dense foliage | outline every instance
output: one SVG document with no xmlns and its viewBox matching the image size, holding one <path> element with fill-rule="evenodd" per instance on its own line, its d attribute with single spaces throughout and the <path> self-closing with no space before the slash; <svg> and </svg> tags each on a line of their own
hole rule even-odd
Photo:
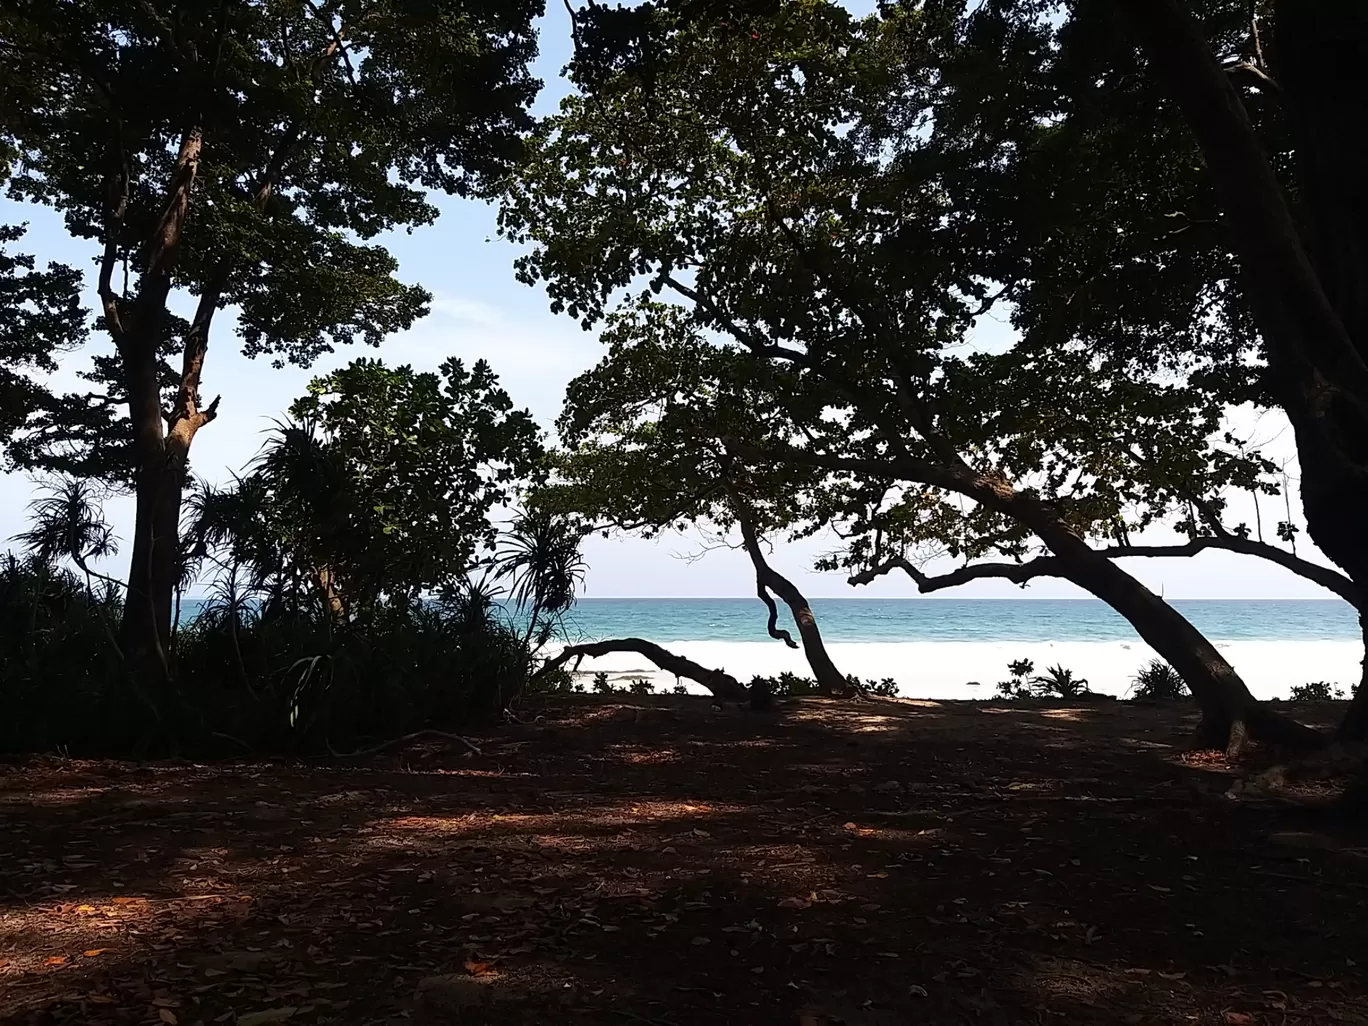
<svg viewBox="0 0 1368 1026">
<path fill-rule="evenodd" d="M 152 752 L 327 751 L 425 728 L 492 722 L 521 695 L 582 583 L 581 531 L 572 521 L 540 511 L 503 511 L 537 474 L 543 450 L 527 413 L 515 410 L 486 365 L 448 361 L 436 375 L 364 360 L 316 381 L 292 411 L 301 419 L 281 423 L 251 466 L 228 489 L 197 484 L 186 506 L 180 587 L 208 588 L 208 599 L 177 601 L 163 688 L 147 689 L 130 667 L 120 644 L 122 586 L 92 570 L 91 563 L 116 551 L 95 487 L 78 480 L 55 481 L 31 506 L 31 527 L 16 538 L 31 555 L 6 565 L 0 699 L 11 712 L 0 746 L 134 755 Z M 543 688 L 563 683 L 563 673 L 541 678 Z"/>
<path fill-rule="evenodd" d="M 219 400 L 201 396 L 212 326 L 219 310 L 232 306 L 243 353 L 304 366 L 341 343 L 377 344 L 427 312 L 427 292 L 397 279 L 395 258 L 373 241 L 383 231 L 429 224 L 437 215 L 431 192 L 470 194 L 517 158 L 537 84 L 527 70 L 537 48 L 531 21 L 543 10 L 543 0 L 384 0 L 319 4 L 308 0 L 236 0 L 220 3 L 17 0 L 0 10 L 0 177 L 12 199 L 60 210 L 70 235 L 88 241 L 98 262 L 99 325 L 114 349 L 94 355 L 85 376 L 95 388 L 85 394 L 58 394 L 40 385 L 6 400 L 9 463 L 104 479 L 134 489 L 138 501 L 122 636 L 135 670 L 152 687 L 164 677 L 171 624 L 180 506 L 193 439 L 217 415 Z M 46 283 L 33 271 L 17 279 L 49 293 L 29 311 L 21 357 L 41 370 L 53 349 L 48 336 L 64 328 L 67 347 L 79 341 L 85 321 L 57 324 L 39 315 L 64 303 L 71 289 L 61 268 Z M 171 313 L 180 292 L 191 298 L 189 320 Z M 0 261 L 0 281 L 16 280 Z"/>
</svg>

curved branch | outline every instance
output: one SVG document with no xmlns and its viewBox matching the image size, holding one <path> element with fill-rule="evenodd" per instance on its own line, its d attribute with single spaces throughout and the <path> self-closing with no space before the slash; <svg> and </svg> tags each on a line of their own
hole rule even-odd
<svg viewBox="0 0 1368 1026">
<path fill-rule="evenodd" d="M 1353 581 L 1337 571 L 1308 561 L 1275 546 L 1238 536 L 1230 535 L 1215 537 L 1197 537 L 1184 544 L 1115 546 L 1095 550 L 1110 559 L 1127 558 L 1190 557 L 1208 549 L 1225 550 L 1258 557 L 1278 564 L 1334 593 L 1355 607 L 1360 609 L 1360 594 Z M 1041 557 L 1021 563 L 984 563 L 965 566 L 943 575 L 929 576 L 900 556 L 849 577 L 847 582 L 853 586 L 865 585 L 897 569 L 902 570 L 917 583 L 919 592 L 927 593 L 961 585 L 977 579 L 1006 579 L 1023 586 L 1036 577 L 1069 577 L 1056 557 Z"/>
<path fill-rule="evenodd" d="M 1192 556 L 1208 549 L 1225 550 L 1258 557 L 1275 563 L 1308 580 L 1334 593 L 1358 609 L 1361 601 L 1359 590 L 1347 576 L 1334 569 L 1313 563 L 1274 545 L 1235 535 L 1224 535 L 1215 537 L 1206 536 L 1195 538 L 1184 544 L 1152 546 L 1120 546 L 1099 550 L 1110 558 Z"/>
<path fill-rule="evenodd" d="M 692 680 L 706 688 L 717 698 L 741 702 L 749 696 L 746 688 L 735 678 L 721 670 L 710 670 L 684 657 L 671 652 L 651 642 L 637 638 L 623 638 L 568 646 L 541 667 L 532 679 L 535 680 L 574 659 L 576 669 L 585 657 L 594 658 L 621 652 L 631 652 L 648 658 L 660 668 L 677 676 Z"/>
<path fill-rule="evenodd" d="M 848 583 L 853 586 L 868 584 L 896 569 L 901 569 L 916 582 L 919 592 L 928 593 L 962 585 L 974 580 L 987 578 L 1006 579 L 1023 586 L 1036 577 L 1068 577 L 1061 562 L 1056 557 L 1039 557 L 1024 563 L 984 563 L 965 566 L 944 575 L 928 576 L 901 555 L 848 578 Z"/>
</svg>

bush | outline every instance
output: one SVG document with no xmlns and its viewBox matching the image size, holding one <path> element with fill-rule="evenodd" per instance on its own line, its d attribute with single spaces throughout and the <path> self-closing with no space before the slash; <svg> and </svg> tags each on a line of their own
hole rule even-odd
<svg viewBox="0 0 1368 1026">
<path fill-rule="evenodd" d="M 1009 699 L 1048 698 L 1080 698 L 1093 695 L 1086 679 L 1074 675 L 1073 671 L 1059 665 L 1051 666 L 1042 674 L 1034 674 L 1034 663 L 1027 658 L 1009 663 L 1010 680 L 998 682 L 998 694 Z"/>
<path fill-rule="evenodd" d="M 591 689 L 594 694 L 612 694 L 616 690 L 609 681 L 608 674 L 604 671 L 599 671 L 594 674 L 591 684 Z"/>
<path fill-rule="evenodd" d="M 649 679 L 638 677 L 631 680 L 628 685 L 628 691 L 634 695 L 649 695 L 654 693 L 654 687 Z"/>
<path fill-rule="evenodd" d="M 799 676 L 790 672 L 785 672 L 776 676 L 768 677 L 760 675 L 754 676 L 747 685 L 749 689 L 767 686 L 772 697 L 796 697 L 819 694 L 820 692 L 813 678 Z"/>
<path fill-rule="evenodd" d="M 1132 679 L 1132 688 L 1131 699 L 1139 701 L 1168 702 L 1182 701 L 1190 697 L 1190 693 L 1181 676 L 1164 660 L 1155 657 L 1140 669 Z"/>
<path fill-rule="evenodd" d="M 246 601 L 227 584 L 175 633 L 168 655 L 171 684 L 146 695 L 130 677 L 117 646 L 122 601 L 113 588 L 97 590 L 74 574 L 43 561 L 9 556 L 0 565 L 0 750 L 137 758 L 168 754 L 208 756 L 255 752 L 299 753 L 348 750 L 427 727 L 455 730 L 493 721 L 527 683 L 532 658 L 519 632 L 499 619 L 498 609 L 474 592 L 456 591 L 432 602 L 378 601 L 339 624 L 313 605 L 271 599 Z"/>
<path fill-rule="evenodd" d="M 0 751 L 58 751 L 104 755 L 119 754 L 124 739 L 138 736 L 153 713 L 145 696 L 140 696 L 125 672 L 116 643 L 121 607 L 119 597 L 108 589 L 97 590 L 73 574 L 42 560 L 0 556 L 0 708 Z"/>
<path fill-rule="evenodd" d="M 1008 664 L 1010 679 L 1005 681 L 1000 681 L 997 686 L 999 695 L 1009 699 L 1019 699 L 1032 697 L 1033 693 L 1028 680 L 1034 672 L 1034 662 L 1028 659 L 1014 661 Z"/>
<path fill-rule="evenodd" d="M 871 681 L 866 684 L 858 676 L 848 675 L 847 680 L 858 690 L 877 697 L 898 697 L 898 686 L 894 678 L 883 678 L 877 681 Z"/>
<path fill-rule="evenodd" d="M 1336 684 L 1323 681 L 1319 681 L 1292 686 L 1291 691 L 1291 701 L 1308 702 L 1343 700 L 1346 696 L 1345 691 Z"/>
</svg>

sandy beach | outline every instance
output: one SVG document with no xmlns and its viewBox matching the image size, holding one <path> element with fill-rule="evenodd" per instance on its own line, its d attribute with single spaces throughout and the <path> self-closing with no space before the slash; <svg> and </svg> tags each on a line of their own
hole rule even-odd
<svg viewBox="0 0 1368 1026">
<path fill-rule="evenodd" d="M 998 681 L 1007 678 L 1007 663 L 1024 658 L 1033 660 L 1039 672 L 1056 663 L 1087 679 L 1095 692 L 1124 696 L 1136 671 L 1156 655 L 1145 643 L 1112 641 L 1008 642 L 833 642 L 827 647 L 841 671 L 867 679 L 894 678 L 905 698 L 960 699 L 992 696 Z M 1287 698 L 1293 685 L 1322 680 L 1337 683 L 1347 691 L 1359 678 L 1363 647 L 1355 641 L 1297 641 L 1243 640 L 1216 643 L 1259 699 Z M 669 643 L 666 647 L 703 665 L 723 669 L 745 682 L 753 675 L 773 675 L 787 671 L 810 677 L 802 652 L 786 648 L 781 642 L 685 641 Z M 660 690 L 669 690 L 677 681 L 635 654 L 617 654 L 597 659 L 586 659 L 579 669 L 584 676 L 606 671 L 614 681 L 645 676 Z"/>
</svg>

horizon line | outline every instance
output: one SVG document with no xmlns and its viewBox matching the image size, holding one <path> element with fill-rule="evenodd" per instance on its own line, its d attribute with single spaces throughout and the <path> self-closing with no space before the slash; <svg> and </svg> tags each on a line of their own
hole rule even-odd
<svg viewBox="0 0 1368 1026">
<path fill-rule="evenodd" d="M 1089 601 L 1106 604 L 1105 600 L 1092 596 L 933 596 L 920 595 L 904 596 L 811 595 L 809 600 L 836 601 Z M 670 596 L 666 595 L 582 595 L 576 601 L 645 601 L 662 600 L 685 601 L 754 600 L 755 595 Z M 1336 596 L 1315 597 L 1242 596 L 1159 596 L 1166 600 L 1227 602 L 1231 601 L 1308 602 L 1348 602 Z"/>
</svg>

